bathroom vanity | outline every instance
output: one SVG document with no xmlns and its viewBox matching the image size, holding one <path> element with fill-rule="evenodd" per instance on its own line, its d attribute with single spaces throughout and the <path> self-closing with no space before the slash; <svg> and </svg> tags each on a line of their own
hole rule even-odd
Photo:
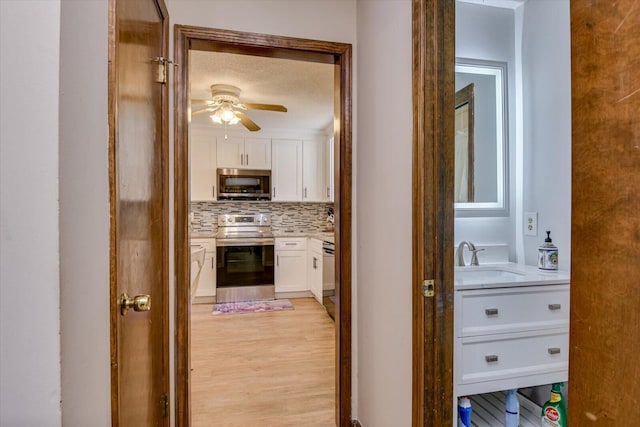
<svg viewBox="0 0 640 427">
<path fill-rule="evenodd" d="M 454 300 L 454 397 L 472 395 L 560 382 L 568 380 L 569 322 L 569 274 L 565 272 L 543 272 L 534 267 L 509 263 L 468 267 L 457 267 L 455 271 Z"/>
</svg>

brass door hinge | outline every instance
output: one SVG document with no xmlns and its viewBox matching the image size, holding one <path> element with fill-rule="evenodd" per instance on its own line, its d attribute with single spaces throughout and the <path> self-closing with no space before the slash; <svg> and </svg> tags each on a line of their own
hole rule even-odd
<svg viewBox="0 0 640 427">
<path fill-rule="evenodd" d="M 157 83 L 166 84 L 168 80 L 168 65 L 173 63 L 174 67 L 180 65 L 161 56 L 153 58 L 152 57 L 152 61 L 157 62 L 158 67 L 157 71 L 156 80 Z"/>
<path fill-rule="evenodd" d="M 161 416 L 164 418 L 168 417 L 169 413 L 169 402 L 167 394 L 163 394 L 161 398 L 160 404 L 161 406 L 160 411 L 161 409 Z"/>
<path fill-rule="evenodd" d="M 424 280 L 423 283 L 422 288 L 423 296 L 426 297 L 432 297 L 434 296 L 435 288 L 435 281 L 432 279 L 428 280 Z"/>
</svg>

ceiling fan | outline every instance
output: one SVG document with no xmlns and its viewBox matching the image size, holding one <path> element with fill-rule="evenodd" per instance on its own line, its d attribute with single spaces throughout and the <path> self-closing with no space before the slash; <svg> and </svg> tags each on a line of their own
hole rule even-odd
<svg viewBox="0 0 640 427">
<path fill-rule="evenodd" d="M 250 103 L 240 103 L 239 98 L 241 90 L 237 87 L 231 85 L 221 84 L 214 84 L 210 86 L 212 97 L 210 100 L 195 99 L 191 100 L 192 106 L 202 105 L 207 108 L 192 112 L 192 115 L 211 113 L 211 117 L 214 122 L 221 124 L 236 124 L 239 122 L 243 125 L 250 131 L 257 131 L 261 129 L 258 125 L 245 114 L 243 110 L 262 110 L 280 112 L 287 112 L 287 108 L 281 105 Z"/>
</svg>

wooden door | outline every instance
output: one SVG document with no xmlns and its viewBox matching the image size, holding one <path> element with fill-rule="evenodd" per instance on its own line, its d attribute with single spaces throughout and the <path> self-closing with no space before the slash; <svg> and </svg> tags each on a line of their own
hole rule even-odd
<svg viewBox="0 0 640 427">
<path fill-rule="evenodd" d="M 168 326 L 168 234 L 167 103 L 167 87 L 159 78 L 159 63 L 155 58 L 166 56 L 168 36 L 168 15 L 162 0 L 112 0 L 110 4 L 109 95 L 111 229 L 111 342 L 112 426 L 165 426 L 169 424 L 167 395 L 169 391 Z M 146 295 L 150 296 L 150 307 L 142 303 L 138 308 L 151 310 L 122 312 L 120 300 L 124 292 L 131 296 Z"/>
<path fill-rule="evenodd" d="M 637 423 L 640 380 L 637 367 L 640 353 L 640 192 L 640 41 L 640 6 L 637 1 L 597 2 L 589 0 L 571 0 L 572 101 L 572 245 L 569 392 L 568 405 L 569 424 L 575 426 L 622 426 Z"/>
<path fill-rule="evenodd" d="M 454 66 L 455 2 L 451 0 L 413 0 L 413 253 L 413 383 L 412 426 L 438 426 L 453 425 L 453 299 L 454 171 L 454 82 Z"/>
</svg>

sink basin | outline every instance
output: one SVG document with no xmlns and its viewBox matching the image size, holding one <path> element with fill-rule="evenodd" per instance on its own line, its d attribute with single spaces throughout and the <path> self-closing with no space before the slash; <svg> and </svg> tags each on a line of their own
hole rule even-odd
<svg viewBox="0 0 640 427">
<path fill-rule="evenodd" d="M 569 282 L 569 274 L 565 272 L 545 272 L 531 266 L 512 263 L 504 263 L 504 264 L 477 266 L 455 267 L 454 274 L 454 281 L 455 288 L 459 290 L 466 289 L 475 289 L 499 287 L 541 285 L 567 283 Z"/>
<path fill-rule="evenodd" d="M 486 269 L 480 269 L 466 270 L 460 269 L 455 271 L 455 277 L 468 280 L 493 281 L 506 279 L 507 280 L 512 280 L 517 279 L 525 275 L 525 273 L 516 272 L 498 268 L 490 268 Z"/>
</svg>

